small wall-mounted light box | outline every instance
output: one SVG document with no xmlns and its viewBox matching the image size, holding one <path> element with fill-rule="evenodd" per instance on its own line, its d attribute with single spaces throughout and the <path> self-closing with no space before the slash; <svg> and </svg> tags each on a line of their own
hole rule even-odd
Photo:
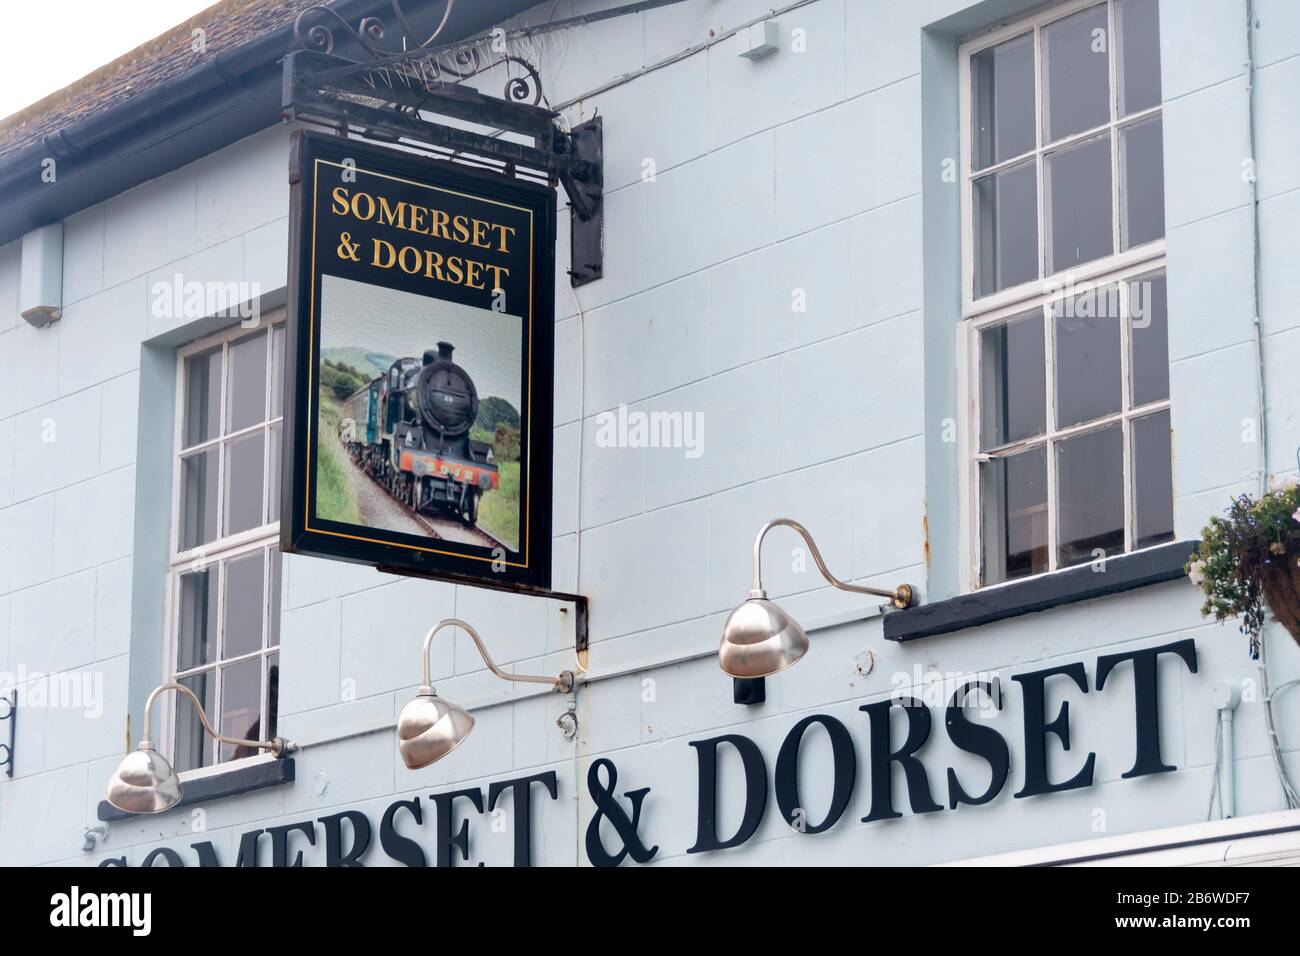
<svg viewBox="0 0 1300 956">
<path fill-rule="evenodd" d="M 61 317 L 62 311 L 63 246 L 64 231 L 62 222 L 56 222 L 28 233 L 22 238 L 19 301 L 20 315 L 36 328 L 46 327 Z"/>
<path fill-rule="evenodd" d="M 738 54 L 753 61 L 765 57 L 778 51 L 780 44 L 780 36 L 778 24 L 775 20 L 766 20 L 751 25 L 739 31 L 736 35 Z"/>
</svg>

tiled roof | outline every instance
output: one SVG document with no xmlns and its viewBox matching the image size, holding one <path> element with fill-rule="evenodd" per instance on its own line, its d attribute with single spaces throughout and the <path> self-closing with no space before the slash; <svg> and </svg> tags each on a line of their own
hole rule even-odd
<svg viewBox="0 0 1300 956">
<path fill-rule="evenodd" d="M 321 4 L 323 0 L 221 0 L 192 18 L 68 86 L 0 121 L 0 160 L 40 141 L 43 137 L 116 106 L 142 90 L 147 89 L 292 22 L 304 8 Z M 195 51 L 195 29 L 203 29 L 203 51 Z"/>
</svg>

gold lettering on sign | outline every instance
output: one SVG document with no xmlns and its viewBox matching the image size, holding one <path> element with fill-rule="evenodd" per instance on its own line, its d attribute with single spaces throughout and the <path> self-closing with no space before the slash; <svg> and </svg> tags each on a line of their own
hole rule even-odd
<svg viewBox="0 0 1300 956">
<path fill-rule="evenodd" d="M 493 254 L 509 255 L 516 227 L 462 214 L 451 214 L 438 208 L 400 201 L 337 185 L 330 194 L 330 211 L 332 215 L 421 235 Z M 373 238 L 368 264 L 382 270 L 397 269 L 409 275 L 419 275 L 432 280 L 477 290 L 496 291 L 511 272 L 507 265 L 488 261 L 482 256 L 448 255 L 411 244 L 397 244 L 385 239 Z M 351 243 L 348 232 L 341 232 L 337 251 L 340 258 L 360 262 L 361 242 Z"/>
</svg>

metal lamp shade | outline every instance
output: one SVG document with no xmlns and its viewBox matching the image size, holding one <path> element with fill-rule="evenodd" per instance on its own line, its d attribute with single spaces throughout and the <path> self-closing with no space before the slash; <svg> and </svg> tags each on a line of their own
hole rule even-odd
<svg viewBox="0 0 1300 956">
<path fill-rule="evenodd" d="M 802 628 L 775 603 L 764 598 L 751 597 L 733 611 L 725 622 L 719 657 L 721 669 L 731 677 L 750 679 L 769 676 L 784 670 L 801 659 L 809 648 L 809 641 Z"/>
<path fill-rule="evenodd" d="M 419 769 L 439 760 L 459 745 L 474 727 L 475 719 L 466 710 L 431 693 L 422 693 L 404 705 L 397 723 L 399 750 L 404 762 L 409 769 Z"/>
<path fill-rule="evenodd" d="M 123 759 L 110 779 L 106 794 L 107 803 L 124 812 L 139 814 L 161 813 L 175 806 L 181 800 L 181 784 L 169 761 L 150 746 L 143 745 Z"/>
</svg>

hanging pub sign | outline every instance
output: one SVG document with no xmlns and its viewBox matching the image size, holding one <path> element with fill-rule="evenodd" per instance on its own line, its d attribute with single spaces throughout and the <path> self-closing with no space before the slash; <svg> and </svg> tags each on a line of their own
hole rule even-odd
<svg viewBox="0 0 1300 956">
<path fill-rule="evenodd" d="M 292 169 L 288 388 L 281 549 L 365 563 L 401 572 L 493 585 L 519 585 L 550 586 L 555 194 L 548 188 L 337 137 L 296 133 Z"/>
</svg>

